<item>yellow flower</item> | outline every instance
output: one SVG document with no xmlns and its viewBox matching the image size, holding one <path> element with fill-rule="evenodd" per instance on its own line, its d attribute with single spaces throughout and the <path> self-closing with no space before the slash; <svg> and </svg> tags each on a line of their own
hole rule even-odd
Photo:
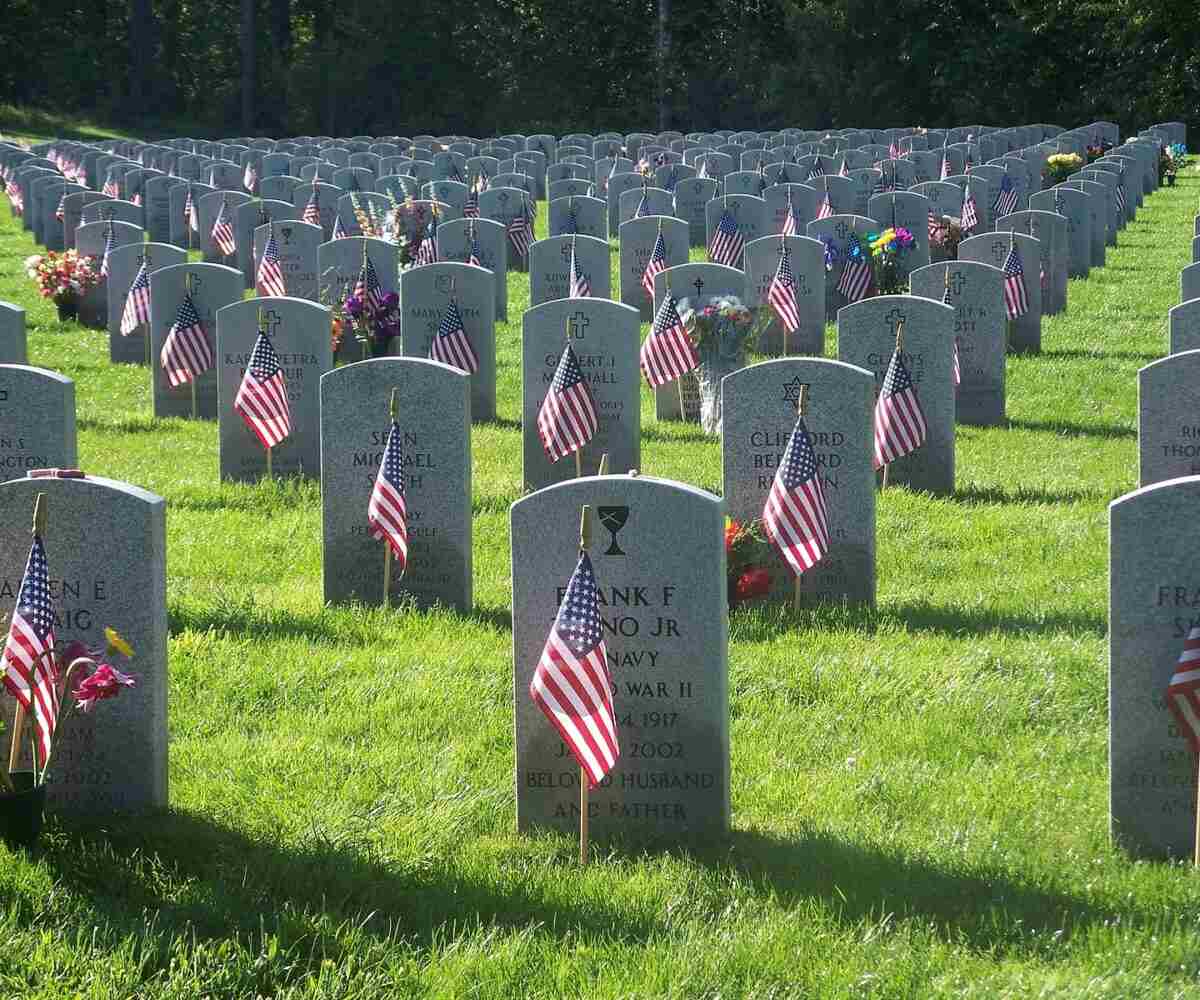
<svg viewBox="0 0 1200 1000">
<path fill-rule="evenodd" d="M 871 249 L 877 250 L 887 245 L 896 238 L 895 228 L 888 228 L 881 233 L 874 242 L 871 243 Z"/>
<path fill-rule="evenodd" d="M 105 637 L 109 652 L 115 651 L 120 653 L 130 659 L 134 654 L 132 648 L 124 638 L 112 628 L 106 626 L 105 631 Z"/>
</svg>

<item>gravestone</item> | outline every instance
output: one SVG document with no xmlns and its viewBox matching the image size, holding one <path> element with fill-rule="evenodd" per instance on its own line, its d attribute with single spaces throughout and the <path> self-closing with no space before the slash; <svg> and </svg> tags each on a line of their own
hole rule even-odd
<svg viewBox="0 0 1200 1000">
<path fill-rule="evenodd" d="M 830 252 L 826 267 L 825 290 L 825 322 L 836 320 L 838 310 L 847 303 L 847 298 L 838 288 L 846 263 L 846 253 L 851 232 L 857 237 L 864 254 L 869 254 L 868 234 L 879 231 L 879 225 L 873 218 L 851 215 L 837 215 L 810 222 L 806 229 L 807 237 L 819 241 Z"/>
<path fill-rule="evenodd" d="M 144 323 L 128 335 L 123 335 L 120 328 L 129 289 L 144 261 L 150 273 L 162 267 L 185 263 L 187 259 L 186 251 L 167 243 L 135 243 L 120 247 L 110 255 L 108 283 L 113 293 L 107 297 L 107 327 L 109 335 L 110 361 L 114 363 L 146 364 L 148 351 L 148 331 Z"/>
<path fill-rule="evenodd" d="M 655 278 L 654 311 L 656 315 L 668 287 L 678 300 L 689 299 L 694 301 L 715 296 L 732 295 L 745 301 L 746 289 L 746 277 L 744 271 L 722 265 L 696 262 L 679 265 L 659 273 Z M 695 376 L 686 375 L 682 378 L 654 389 L 656 420 L 676 420 L 685 419 L 690 422 L 699 422 L 699 401 L 691 399 L 689 394 L 696 391 Z M 682 411 L 680 400 L 682 389 L 688 413 Z"/>
<path fill-rule="evenodd" d="M 398 293 L 398 251 L 395 245 L 379 239 L 359 237 L 350 237 L 323 243 L 318 246 L 319 300 L 327 304 L 343 299 L 353 291 L 362 267 L 364 245 L 384 293 Z"/>
<path fill-rule="evenodd" d="M 1115 172 L 1099 169 L 1086 169 L 1078 172 L 1071 178 L 1071 182 L 1087 180 L 1103 186 L 1102 199 L 1105 220 L 1104 235 L 1106 246 L 1112 247 L 1116 246 L 1118 232 L 1125 226 L 1124 216 L 1118 205 L 1116 195 L 1118 177 Z"/>
<path fill-rule="evenodd" d="M 763 196 L 766 205 L 767 217 L 767 226 L 770 234 L 781 234 L 789 208 L 789 194 L 791 199 L 791 211 L 795 219 L 797 233 L 804 233 L 808 223 L 815 219 L 818 208 L 818 196 L 815 189 L 807 185 L 796 183 L 782 183 L 767 188 Z"/>
<path fill-rule="evenodd" d="M 1196 792 L 1196 759 L 1168 705 L 1166 693 L 1191 627 L 1196 623 L 1196 581 L 1200 568 L 1195 547 L 1186 544 L 1200 499 L 1200 476 L 1163 481 L 1127 494 L 1110 503 L 1109 676 L 1110 821 L 1113 838 L 1134 856 L 1192 858 L 1194 843 Z"/>
<path fill-rule="evenodd" d="M 317 270 L 318 249 L 323 241 L 322 227 L 293 220 L 259 226 L 254 230 L 253 269 L 256 276 L 260 267 L 267 240 L 273 228 L 286 290 L 289 297 L 319 301 L 319 286 Z"/>
<path fill-rule="evenodd" d="M 492 272 L 496 278 L 494 282 L 495 298 L 495 315 L 498 320 L 507 321 L 507 282 L 506 278 L 508 243 L 504 227 L 497 223 L 483 219 L 458 219 L 439 225 L 437 237 L 440 260 L 463 263 L 469 263 L 472 252 L 472 231 L 474 235 L 474 243 L 478 248 L 479 265 Z"/>
<path fill-rule="evenodd" d="M 1087 197 L 1090 239 L 1090 267 L 1103 267 L 1105 263 L 1107 235 L 1109 222 L 1108 191 L 1102 184 L 1080 178 L 1077 173 L 1060 186 L 1064 188 L 1082 191 Z"/>
<path fill-rule="evenodd" d="M 414 358 L 380 358 L 339 367 L 321 377 L 321 458 L 324 601 L 332 603 L 355 601 L 379 605 L 383 596 L 383 543 L 369 536 L 367 509 L 390 429 L 389 404 L 393 388 L 397 390 L 397 420 L 402 443 L 408 538 L 407 565 L 402 575 L 391 562 L 389 599 L 408 597 L 424 608 L 438 603 L 466 612 L 472 607 L 472 513 L 469 386 L 466 375 L 438 362 Z"/>
<path fill-rule="evenodd" d="M 1189 300 L 1171 308 L 1168 314 L 1168 354 L 1173 354 L 1200 349 L 1200 298 Z"/>
<path fill-rule="evenodd" d="M 1008 347 L 1011 352 L 1039 352 L 1041 347 L 1042 288 L 1038 275 L 1040 256 L 1039 242 L 1032 237 L 1010 231 L 1006 233 L 988 233 L 962 241 L 959 245 L 958 257 L 960 261 L 972 261 L 991 265 L 1002 269 L 1012 247 L 1015 246 L 1023 269 L 1028 308 L 1024 315 L 1008 322 Z"/>
<path fill-rule="evenodd" d="M 1143 487 L 1169 479 L 1200 474 L 1200 422 L 1198 418 L 1200 398 L 1200 349 L 1191 348 L 1175 353 L 1141 368 L 1138 373 L 1138 404 L 1139 486 Z"/>
<path fill-rule="evenodd" d="M 890 465 L 889 482 L 941 495 L 954 492 L 955 450 L 955 395 L 952 374 L 954 309 L 937 301 L 911 296 L 878 296 L 846 306 L 838 312 L 838 359 L 874 371 L 877 386 L 881 385 L 895 348 L 897 325 L 904 322 L 903 360 L 912 378 L 927 424 L 927 438 L 919 448 Z"/>
<path fill-rule="evenodd" d="M 82 216 L 83 210 L 86 205 L 96 201 L 102 200 L 102 196 L 96 192 L 84 191 L 68 195 L 64 204 L 64 247 L 68 249 L 76 249 L 76 233 L 78 228 L 82 223 Z"/>
<path fill-rule="evenodd" d="M 611 298 L 610 251 L 608 241 L 586 236 L 558 236 L 534 242 L 530 248 L 529 264 L 530 282 L 530 305 L 535 306 L 553 299 L 567 298 L 569 290 L 571 249 L 574 243 L 577 263 L 582 274 L 590 281 L 592 298 Z"/>
<path fill-rule="evenodd" d="M 24 308 L 10 302 L 0 300 L 0 364 L 13 364 L 22 365 L 27 363 L 27 344 L 26 317 Z"/>
<path fill-rule="evenodd" d="M 88 290 L 80 297 L 78 315 L 80 323 L 91 328 L 102 329 L 107 326 L 108 302 L 108 282 L 102 279 L 97 284 Z M 106 242 L 106 229 L 111 224 L 103 222 L 93 222 L 80 225 L 76 231 L 76 249 L 80 255 L 94 257 L 94 270 L 99 274 Z M 112 227 L 116 247 L 143 243 L 145 231 L 139 227 L 120 222 L 112 222 Z M 116 294 L 123 294 L 123 289 Z"/>
<path fill-rule="evenodd" d="M 404 271 L 400 277 L 400 354 L 407 357 L 429 358 L 431 344 L 449 302 L 457 303 L 466 334 L 479 360 L 478 370 L 470 376 L 471 390 L 471 419 L 476 422 L 493 422 L 496 414 L 496 355 L 493 282 L 497 277 L 490 271 L 478 266 L 448 262 L 440 262 Z"/>
<path fill-rule="evenodd" d="M 23 477 L 32 469 L 77 467 L 75 384 L 71 379 L 56 372 L 25 364 L 0 364 L 0 482 Z"/>
<path fill-rule="evenodd" d="M 170 189 L 179 186 L 186 186 L 186 182 L 178 178 L 159 176 L 147 179 L 145 185 L 145 198 L 144 207 L 147 233 L 150 241 L 160 243 L 172 242 L 171 211 Z"/>
<path fill-rule="evenodd" d="M 218 190 L 200 197 L 197 203 L 200 227 L 197 242 L 203 254 L 203 262 L 220 264 L 232 267 L 238 267 L 237 253 L 223 254 L 212 240 L 212 231 L 221 211 L 222 205 L 226 205 L 225 214 L 232 228 L 236 223 L 236 213 L 239 207 L 251 201 L 250 196 L 236 191 Z"/>
<path fill-rule="evenodd" d="M 823 176 L 811 177 L 804 183 L 816 190 L 816 203 L 819 209 L 827 196 L 834 214 L 853 214 L 858 202 L 859 183 L 847 177 L 827 174 Z"/>
<path fill-rule="evenodd" d="M 479 207 L 480 217 L 500 223 L 506 230 L 510 223 L 526 210 L 528 199 L 526 193 L 520 189 L 512 188 L 493 187 L 479 194 Z M 527 261 L 510 245 L 507 256 L 509 269 L 513 271 L 527 271 Z M 607 239 L 606 228 L 600 235 Z"/>
<path fill-rule="evenodd" d="M 289 203 L 293 203 L 293 199 L 296 188 L 304 183 L 299 177 L 284 174 L 263 178 L 259 186 L 259 196 L 266 200 L 280 200 Z"/>
<path fill-rule="evenodd" d="M 956 419 L 958 423 L 980 426 L 997 426 L 1005 423 L 1005 388 L 1007 313 L 1004 298 L 1004 275 L 1002 270 L 989 264 L 965 261 L 951 261 L 928 265 L 913 272 L 910 278 L 911 294 L 943 302 L 948 287 L 950 304 L 955 310 L 954 337 L 957 344 L 961 378 L 956 394 Z"/>
<path fill-rule="evenodd" d="M 572 207 L 575 215 L 575 227 L 578 234 L 607 240 L 607 206 L 603 200 L 590 197 L 569 197 L 555 199 L 549 203 L 549 215 L 548 232 L 550 236 L 570 234 Z"/>
<path fill-rule="evenodd" d="M 1060 185 L 1034 194 L 1030 199 L 1030 209 L 1062 215 L 1066 220 L 1067 239 L 1066 248 L 1069 277 L 1087 278 L 1092 260 L 1091 214 L 1091 198 L 1083 192 Z"/>
<path fill-rule="evenodd" d="M 875 195 L 870 199 L 868 217 L 877 220 L 880 227 L 902 227 L 908 229 L 914 237 L 914 246 L 899 258 L 898 272 L 904 279 L 919 267 L 927 265 L 930 261 L 928 226 L 928 216 L 931 205 L 929 198 L 911 191 L 905 191 Z"/>
<path fill-rule="evenodd" d="M 86 224 L 104 220 L 110 217 L 116 221 L 143 228 L 144 212 L 141 206 L 117 199 L 102 199 L 88 203 L 84 206 L 82 214 L 82 222 Z"/>
<path fill-rule="evenodd" d="M 707 240 L 711 242 L 713 234 L 724 212 L 728 211 L 735 221 L 740 235 L 745 244 L 769 234 L 766 204 L 762 198 L 746 195 L 731 195 L 711 200 L 706 207 Z M 734 265 L 742 270 L 744 266 L 744 253 L 739 255 Z"/>
<path fill-rule="evenodd" d="M 579 452 L 582 469 L 593 474 L 603 454 L 608 454 L 611 468 L 640 468 L 640 374 L 638 363 L 640 332 L 638 313 L 629 307 L 603 298 L 584 299 L 557 299 L 531 308 L 523 314 L 522 373 L 523 478 L 525 490 L 534 490 L 575 476 L 575 459 L 571 455 L 550 463 L 537 432 L 537 418 L 566 343 L 570 342 L 592 394 L 598 425 L 595 435 Z"/>
<path fill-rule="evenodd" d="M 184 211 L 189 185 L 192 191 L 193 204 L 198 205 L 198 201 L 203 195 L 213 193 L 214 188 L 194 182 L 190 184 L 182 183 L 171 188 L 168 193 L 169 207 L 169 242 L 186 250 L 200 247 L 207 242 L 207 236 L 202 240 L 200 231 L 192 231 L 185 218 Z"/>
<path fill-rule="evenodd" d="M 1028 234 L 1038 240 L 1041 257 L 1037 268 L 1030 262 L 1023 264 L 1032 285 L 1036 271 L 1041 285 L 1043 315 L 1053 315 L 1066 311 L 1068 279 L 1067 223 L 1066 218 L 1055 213 L 1033 210 L 1028 210 L 1009 214 L 997 221 L 997 232 L 1011 231 Z"/>
<path fill-rule="evenodd" d="M 708 236 L 707 217 L 707 204 L 717 197 L 718 185 L 714 179 L 696 177 L 678 182 L 674 194 L 674 215 L 689 225 L 689 244 L 694 247 L 706 245 Z M 767 224 L 771 221 L 768 217 Z"/>
<path fill-rule="evenodd" d="M 644 216 L 671 216 L 674 211 L 674 194 L 663 189 L 652 187 L 636 187 L 626 191 L 620 195 L 618 210 L 618 236 L 620 225 L 635 218 L 640 208 Z"/>
<path fill-rule="evenodd" d="M 681 220 L 660 216 L 651 216 L 631 220 L 621 225 L 619 258 L 620 276 L 620 302 L 638 310 L 641 321 L 649 322 L 652 318 L 652 301 L 643 285 L 642 280 L 660 231 L 663 235 L 666 267 L 687 263 L 689 254 L 689 236 L 687 224 Z"/>
<path fill-rule="evenodd" d="M 299 185 L 293 191 L 291 200 L 296 212 L 296 217 L 302 219 L 305 209 L 312 197 L 315 189 L 318 199 L 317 206 L 321 222 L 324 241 L 331 237 L 338 210 L 338 199 L 343 193 L 333 185 L 316 182 Z"/>
<path fill-rule="evenodd" d="M 722 382 L 722 446 L 723 490 L 728 516 L 743 525 L 760 519 L 781 460 L 796 422 L 796 409 L 800 387 L 807 386 L 806 425 L 810 434 L 826 502 L 830 545 L 824 560 L 800 576 L 801 604 L 808 606 L 820 602 L 874 605 L 875 596 L 876 477 L 873 465 L 873 418 L 876 385 L 871 371 L 833 360 L 788 358 L 754 364 L 725 377 Z M 772 545 L 767 567 L 772 585 L 766 600 L 775 603 L 792 602 L 796 577 Z"/>
<path fill-rule="evenodd" d="M 1180 280 L 1181 304 L 1200 297 L 1200 263 L 1185 266 L 1181 271 Z"/>
<path fill-rule="evenodd" d="M 747 244 L 745 254 L 747 285 L 745 304 L 751 308 L 758 308 L 771 317 L 769 324 L 761 332 L 757 349 L 764 354 L 783 354 L 784 330 L 768 301 L 768 293 L 778 268 L 782 247 L 786 245 L 795 288 L 800 322 L 799 330 L 787 336 L 787 354 L 821 356 L 824 351 L 825 301 L 825 282 L 824 245 L 818 240 L 802 236 L 777 237 L 769 235 Z"/>
<path fill-rule="evenodd" d="M 193 410 L 193 384 L 197 416 L 202 419 L 216 419 L 218 415 L 216 371 L 210 368 L 191 383 L 172 388 L 161 365 L 161 351 L 167 335 L 176 318 L 190 275 L 192 298 L 211 349 L 216 358 L 216 312 L 222 307 L 242 300 L 244 290 L 240 272 L 233 268 L 215 264 L 189 263 L 163 267 L 151 274 L 151 341 L 153 408 L 155 417 L 191 417 Z"/>
<path fill-rule="evenodd" d="M 260 313 L 284 374 L 290 412 L 291 434 L 272 449 L 272 475 L 317 478 L 320 464 L 319 417 L 319 384 L 321 376 L 333 367 L 331 340 L 331 313 L 328 307 L 298 298 L 261 297 L 233 303 L 217 311 L 216 341 L 218 365 L 217 381 L 220 479 L 254 483 L 266 475 L 266 453 L 264 447 L 233 407 L 258 334 Z"/>
<path fill-rule="evenodd" d="M 168 806 L 167 650 L 165 500 L 136 487 L 91 475 L 81 479 L 42 478 L 13 480 L 0 486 L 0 571 L 6 595 L 18 593 L 30 546 L 30 525 L 37 493 L 47 494 L 48 527 L 44 541 L 56 610 L 55 638 L 63 643 L 78 640 L 92 647 L 105 645 L 104 628 L 113 627 L 136 651 L 132 661 L 115 665 L 135 677 L 137 684 L 90 714 L 77 713 L 59 733 L 47 789 L 47 807 L 51 812 L 94 815 L 162 809 Z M 14 708 L 7 693 L 1 695 L 0 715 L 11 720 Z M 19 767 L 31 766 L 27 750 Z"/>
<path fill-rule="evenodd" d="M 528 695 L 529 685 L 577 558 L 581 506 L 592 505 L 592 558 L 597 583 L 601 631 L 615 690 L 613 701 L 621 753 L 614 769 L 589 795 L 589 826 L 593 836 L 663 841 L 724 836 L 730 820 L 727 600 L 723 535 L 724 503 L 717 497 L 681 483 L 639 476 L 609 476 L 559 483 L 516 502 L 511 510 L 517 823 L 520 831 L 548 827 L 571 833 L 579 827 L 579 767 L 554 729 Z"/>
</svg>

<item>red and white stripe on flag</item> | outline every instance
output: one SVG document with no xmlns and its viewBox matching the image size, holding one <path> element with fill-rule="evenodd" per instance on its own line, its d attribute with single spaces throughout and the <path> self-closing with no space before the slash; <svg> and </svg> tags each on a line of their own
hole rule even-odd
<svg viewBox="0 0 1200 1000">
<path fill-rule="evenodd" d="M 1167 695 L 1168 705 L 1179 724 L 1181 731 L 1195 752 L 1200 752 L 1200 626 L 1193 626 L 1187 637 L 1174 673 L 1169 683 Z"/>
</svg>

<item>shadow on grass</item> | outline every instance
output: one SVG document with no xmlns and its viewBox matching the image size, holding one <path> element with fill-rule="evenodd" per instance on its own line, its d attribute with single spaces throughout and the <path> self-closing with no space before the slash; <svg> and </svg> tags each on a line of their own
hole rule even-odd
<svg viewBox="0 0 1200 1000">
<path fill-rule="evenodd" d="M 380 855 L 370 842 L 330 838 L 316 828 L 299 845 L 286 845 L 223 825 L 193 812 L 174 811 L 133 820 L 107 821 L 104 828 L 54 823 L 39 853 L 71 893 L 86 897 L 121 932 L 145 936 L 158 962 L 170 963 L 173 937 L 204 939 L 255 938 L 260 932 L 279 936 L 282 950 L 301 943 L 282 977 L 299 981 L 328 959 L 339 965 L 352 957 L 343 953 L 364 933 L 400 947 L 429 951 L 474 928 L 536 931 L 565 939 L 597 936 L 638 944 L 665 930 L 658 921 L 642 912 L 610 906 L 593 894 L 559 893 L 557 878 L 525 878 L 519 870 L 464 874 L 455 855 L 397 863 Z M 564 870 L 571 864 L 571 844 L 563 842 L 560 861 Z M 146 913 L 156 913 L 154 931 L 147 933 Z M 276 982 L 262 995 L 273 995 L 285 982 Z"/>
<path fill-rule="evenodd" d="M 876 609 L 844 605 L 826 605 L 803 609 L 798 613 L 787 607 L 745 607 L 731 612 L 730 642 L 771 642 L 783 636 L 811 630 L 851 632 L 868 635 L 879 633 L 925 633 L 957 637 L 983 637 L 999 632 L 1008 635 L 1061 633 L 1107 635 L 1107 621 L 1103 614 L 1052 610 L 1023 614 L 983 607 L 962 608 L 937 605 L 927 602 L 912 602 Z"/>
<path fill-rule="evenodd" d="M 1105 501 L 1112 498 L 1099 491 L 1059 490 L 1050 490 L 1033 487 L 1016 486 L 1011 488 L 972 485 L 964 488 L 957 488 L 950 499 L 954 502 L 968 505 L 1047 504 L 1072 503 L 1090 501 Z"/>
<path fill-rule="evenodd" d="M 661 422 L 671 429 L 665 431 L 657 421 L 648 425 L 644 425 L 641 432 L 642 440 L 669 443 L 690 443 L 701 442 L 710 443 L 717 440 L 707 434 L 700 425 L 681 421 L 667 421 Z"/>
<path fill-rule="evenodd" d="M 1070 437 L 1096 437 L 1110 439 L 1129 439 L 1138 437 L 1136 428 L 1107 424 L 1085 423 L 1070 421 L 1054 420 L 1048 421 L 1016 419 L 1008 419 L 1008 428 L 1052 433 L 1059 436 Z"/>
<path fill-rule="evenodd" d="M 1020 954 L 1044 951 L 1042 934 L 1061 932 L 1067 937 L 1110 922 L 1117 914 L 1078 896 L 1016 881 L 1005 870 L 963 867 L 951 868 L 819 832 L 809 833 L 794 841 L 753 831 L 734 831 L 727 849 L 707 851 L 695 856 L 713 870 L 751 881 L 762 896 L 775 896 L 786 907 L 812 899 L 822 900 L 847 926 L 878 925 L 909 918 L 934 925 L 943 940 L 960 940 L 975 951 Z M 1158 926 L 1162 914 L 1133 905 L 1120 909 L 1120 926 Z"/>
<path fill-rule="evenodd" d="M 1104 349 L 1094 350 L 1072 349 L 1044 350 L 1040 356 L 1046 359 L 1065 359 L 1095 361 L 1104 360 L 1111 360 L 1139 362 L 1146 364 L 1163 359 L 1164 354 L 1151 352 L 1117 351 Z M 1156 322 L 1161 317 L 1154 317 Z"/>
</svg>

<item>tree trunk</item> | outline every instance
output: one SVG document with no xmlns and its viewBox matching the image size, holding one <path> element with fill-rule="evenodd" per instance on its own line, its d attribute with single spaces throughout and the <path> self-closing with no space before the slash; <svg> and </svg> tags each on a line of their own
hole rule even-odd
<svg viewBox="0 0 1200 1000">
<path fill-rule="evenodd" d="M 271 0 L 271 35 L 274 48 L 275 85 L 274 92 L 274 99 L 276 106 L 275 117 L 280 135 L 291 135 L 293 130 L 289 118 L 289 106 L 288 95 L 292 57 L 291 0 Z"/>
<path fill-rule="evenodd" d="M 256 93 L 256 61 L 255 0 L 241 0 L 241 107 L 241 129 L 248 135 L 252 135 L 255 129 Z"/>
<path fill-rule="evenodd" d="M 129 17 L 129 84 L 127 110 L 130 115 L 144 116 L 148 109 L 155 107 L 151 85 L 152 74 L 148 70 L 154 60 L 154 43 L 153 14 L 151 0 L 130 0 Z"/>
<path fill-rule="evenodd" d="M 658 116 L 658 125 L 660 132 L 665 131 L 670 127 L 670 112 L 668 86 L 668 74 L 671 63 L 671 46 L 670 23 L 671 5 L 670 0 L 658 0 Z"/>
</svg>

